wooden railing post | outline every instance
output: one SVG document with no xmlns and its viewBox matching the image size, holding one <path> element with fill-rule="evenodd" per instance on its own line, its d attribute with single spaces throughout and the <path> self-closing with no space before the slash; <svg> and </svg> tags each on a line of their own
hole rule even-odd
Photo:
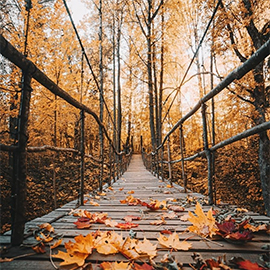
<svg viewBox="0 0 270 270">
<path fill-rule="evenodd" d="M 161 176 L 163 182 L 164 180 L 164 162 L 163 164 L 164 156 L 164 146 L 162 146 L 161 149 Z"/>
<path fill-rule="evenodd" d="M 27 130 L 30 108 L 31 91 L 32 91 L 31 85 L 31 81 L 32 77 L 28 71 L 23 71 L 22 84 L 22 88 L 20 106 L 19 114 L 18 119 L 18 139 L 17 143 L 18 147 L 18 151 L 14 152 L 14 161 L 13 165 L 14 175 L 12 183 L 12 195 L 11 193 L 12 207 L 11 211 L 12 219 L 12 223 L 11 242 L 12 246 L 16 246 L 20 245 L 23 241 L 24 233 L 24 228 L 26 220 L 26 195 L 27 191 L 26 184 L 26 171 L 27 155 L 26 151 L 28 136 Z"/>
<path fill-rule="evenodd" d="M 172 177 L 171 164 L 171 160 L 170 145 L 170 138 L 169 136 L 167 142 L 167 146 L 168 162 L 169 177 L 168 181 L 169 180 L 171 184 L 172 182 Z"/>
<path fill-rule="evenodd" d="M 212 155 L 210 149 L 209 151 L 208 136 L 207 128 L 206 113 L 206 104 L 204 103 L 202 103 L 201 108 L 202 115 L 203 129 L 203 134 L 204 148 L 207 160 L 208 166 L 208 202 L 211 206 L 213 203 L 213 196 L 212 177 Z"/>
<path fill-rule="evenodd" d="M 187 191 L 187 180 L 185 171 L 184 154 L 184 142 L 183 129 L 181 124 L 180 126 L 180 143 L 181 159 L 182 176 L 183 180 L 184 190 L 185 194 Z"/>
<path fill-rule="evenodd" d="M 85 115 L 83 110 L 82 109 L 80 113 L 81 121 L 81 145 L 80 149 L 81 155 L 80 175 L 81 178 L 80 183 L 80 205 L 84 205 L 84 180 L 85 162 L 85 125 Z"/>
</svg>

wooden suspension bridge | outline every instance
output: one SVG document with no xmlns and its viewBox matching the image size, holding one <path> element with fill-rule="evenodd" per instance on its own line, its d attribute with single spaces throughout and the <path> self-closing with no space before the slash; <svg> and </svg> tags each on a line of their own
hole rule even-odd
<svg viewBox="0 0 270 270">
<path fill-rule="evenodd" d="M 72 211 L 86 210 L 92 213 L 107 213 L 110 218 L 119 223 L 123 222 L 123 217 L 129 215 L 140 217 L 140 220 L 132 221 L 139 226 L 131 229 L 135 236 L 142 241 L 145 237 L 158 247 L 157 255 L 153 260 L 158 263 L 168 251 L 159 244 L 157 240 L 162 231 L 167 231 L 176 232 L 179 236 L 180 241 L 187 239 L 191 246 L 190 250 L 184 251 L 171 251 L 171 255 L 174 256 L 175 260 L 183 264 L 184 269 L 192 269 L 190 265 L 194 262 L 191 256 L 195 253 L 199 253 L 206 259 L 210 259 L 213 257 L 226 257 L 228 260 L 233 257 L 238 257 L 255 262 L 260 263 L 259 257 L 264 253 L 263 246 L 269 243 L 269 236 L 264 233 L 258 233 L 253 240 L 246 243 L 231 243 L 217 236 L 210 240 L 190 232 L 187 229 L 192 223 L 180 218 L 188 213 L 188 211 L 194 212 L 195 208 L 194 204 L 182 204 L 186 201 L 187 195 L 191 198 L 196 198 L 196 201 L 201 201 L 203 210 L 205 212 L 209 211 L 210 207 L 202 202 L 206 199 L 202 194 L 188 192 L 186 195 L 183 188 L 177 185 L 171 186 L 169 182 L 160 180 L 145 169 L 140 155 L 133 155 L 130 166 L 120 179 L 115 182 L 110 188 L 105 189 L 106 195 L 96 199 L 91 194 L 87 194 L 84 198 L 96 202 L 96 206 L 86 202 L 84 206 L 78 206 L 77 201 L 73 201 L 50 213 L 26 223 L 23 245 L 20 247 L 13 247 L 7 251 L 6 257 L 11 258 L 18 257 L 18 259 L 11 261 L 3 262 L 0 266 L 2 270 L 13 269 L 36 269 L 43 270 L 54 269 L 50 259 L 50 251 L 43 254 L 36 254 L 24 257 L 23 254 L 32 253 L 26 246 L 33 245 L 36 241 L 33 235 L 33 231 L 37 230 L 39 224 L 50 223 L 54 228 L 56 233 L 63 236 L 64 240 L 57 250 L 64 250 L 64 244 L 80 234 L 85 236 L 90 233 L 94 233 L 98 231 L 108 231 L 121 232 L 122 236 L 126 237 L 131 234 L 129 230 L 122 230 L 116 227 L 110 228 L 103 224 L 92 224 L 91 228 L 83 229 L 78 229 L 74 223 L 79 218 L 69 214 Z M 167 201 L 167 205 L 179 206 L 179 202 L 182 208 L 181 212 L 163 209 L 152 211 L 142 205 L 129 205 L 119 202 L 131 194 L 135 198 L 149 202 L 150 200 Z M 98 253 L 95 251 L 85 260 L 92 263 L 93 269 L 100 269 L 99 264 L 103 262 L 128 261 L 122 254 L 104 255 Z M 258 222 L 270 222 L 270 218 L 249 211 L 246 215 Z M 153 222 L 159 220 L 164 213 L 171 213 L 175 213 L 175 216 L 169 219 L 165 219 L 166 223 L 158 225 L 149 225 Z M 1 247 L 10 245 L 11 236 L 10 231 L 0 237 Z M 215 212 L 221 212 L 227 205 L 212 206 Z M 57 259 L 53 259 L 54 265 L 58 267 L 61 260 Z M 235 209 L 231 206 L 231 211 L 235 213 Z M 239 220 L 240 216 L 235 218 Z"/>
</svg>

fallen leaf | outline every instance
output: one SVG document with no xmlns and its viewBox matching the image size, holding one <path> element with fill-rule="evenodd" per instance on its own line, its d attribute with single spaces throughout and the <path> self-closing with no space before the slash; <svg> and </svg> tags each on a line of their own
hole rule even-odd
<svg viewBox="0 0 270 270">
<path fill-rule="evenodd" d="M 89 200 L 89 204 L 93 206 L 100 206 L 100 204 L 91 200 L 90 202 Z"/>
<path fill-rule="evenodd" d="M 205 237 L 209 236 L 211 237 L 216 234 L 218 230 L 215 219 L 212 214 L 212 209 L 209 210 L 206 215 L 205 215 L 199 202 L 197 202 L 196 207 L 194 213 L 195 211 L 196 216 L 194 215 L 189 211 L 189 218 L 188 220 L 194 225 L 189 227 L 188 228 L 190 232 L 192 232 L 196 233 Z"/>
<path fill-rule="evenodd" d="M 106 219 L 104 224 L 107 226 L 112 227 L 114 227 L 119 223 L 115 221 L 110 219 Z"/>
<path fill-rule="evenodd" d="M 128 191 L 127 194 L 134 194 L 134 191 L 132 190 L 130 191 Z"/>
<path fill-rule="evenodd" d="M 79 266 L 83 266 L 85 262 L 85 260 L 88 256 L 88 254 L 76 253 L 72 254 L 63 252 L 62 251 L 58 251 L 58 254 L 52 255 L 52 257 L 57 258 L 64 260 L 64 262 L 61 262 L 60 265 L 62 266 L 66 265 L 77 264 Z"/>
<path fill-rule="evenodd" d="M 54 244 L 49 247 L 52 249 L 53 249 L 59 246 L 59 244 L 60 246 L 63 240 L 62 238 L 60 239 L 58 239 Z"/>
<path fill-rule="evenodd" d="M 125 222 L 127 223 L 119 223 L 114 227 L 117 227 L 121 229 L 127 230 L 128 229 L 134 228 L 139 226 L 139 224 L 135 224 L 130 222 Z"/>
<path fill-rule="evenodd" d="M 83 218 L 80 218 L 75 222 L 74 223 L 78 229 L 81 229 L 90 228 L 92 224 L 91 223 L 91 222 L 89 218 L 81 217 Z"/>
<path fill-rule="evenodd" d="M 48 223 L 44 223 L 38 226 L 42 229 L 48 230 L 46 231 L 50 232 L 54 232 L 54 229 L 52 225 Z"/>
<path fill-rule="evenodd" d="M 83 235 L 79 235 L 74 238 L 75 242 L 71 242 L 71 241 L 65 243 L 65 247 L 68 252 L 69 253 L 71 254 L 76 253 L 91 254 L 94 247 L 94 237 L 91 235 L 93 234 L 88 234 L 84 237 Z"/>
<path fill-rule="evenodd" d="M 184 214 L 186 215 L 182 215 L 180 218 L 181 221 L 188 221 L 189 217 L 189 214 Z"/>
<path fill-rule="evenodd" d="M 126 222 L 131 222 L 133 220 L 141 220 L 141 217 L 138 216 L 128 215 L 123 218 L 125 221 Z"/>
<path fill-rule="evenodd" d="M 168 230 L 163 230 L 159 232 L 162 234 L 172 234 L 172 232 Z"/>
<path fill-rule="evenodd" d="M 177 250 L 188 250 L 191 248 L 191 244 L 190 244 L 186 241 L 184 241 L 180 242 L 178 234 L 175 232 L 172 234 L 168 236 L 170 237 L 167 237 L 161 234 L 160 235 L 158 239 L 159 243 L 163 246 L 168 247 L 166 248 L 172 249 L 170 248 Z"/>
<path fill-rule="evenodd" d="M 32 247 L 32 248 L 36 253 L 41 254 L 46 253 L 45 246 L 43 243 L 41 244 L 40 244 L 36 246 Z"/>
<path fill-rule="evenodd" d="M 185 208 L 181 206 L 177 205 L 170 205 L 169 204 L 168 209 L 173 211 L 176 212 L 181 212 L 185 211 Z"/>
<path fill-rule="evenodd" d="M 153 245 L 149 240 L 144 237 L 144 240 L 142 241 L 138 241 L 137 245 L 135 247 L 136 251 L 141 255 L 145 255 L 144 254 L 148 255 L 150 259 L 154 258 L 157 254 L 156 245 Z"/>
<path fill-rule="evenodd" d="M 235 264 L 240 268 L 238 269 L 249 270 L 266 270 L 266 269 L 260 266 L 255 262 L 256 263 L 252 263 L 252 262 L 248 260 L 244 260 L 243 258 L 239 257 L 233 257 L 230 261 L 230 262 Z"/>
<path fill-rule="evenodd" d="M 131 269 L 131 267 L 129 263 L 119 262 L 121 263 L 114 262 L 110 263 L 112 262 L 104 262 L 100 264 L 100 265 L 103 270 L 127 270 Z"/>
<path fill-rule="evenodd" d="M 161 217 L 161 219 L 159 220 L 153 221 L 149 223 L 152 225 L 159 225 L 166 224 L 166 222 L 164 218 L 165 217 Z"/>
<path fill-rule="evenodd" d="M 177 217 L 176 213 L 173 211 L 168 212 L 170 213 L 163 213 L 162 216 L 164 218 L 173 219 Z"/>
<path fill-rule="evenodd" d="M 41 232 L 39 233 L 35 236 L 35 238 L 38 242 L 39 241 L 46 243 L 51 242 L 53 239 L 54 238 L 49 235 L 51 234 L 46 235 L 43 233 Z"/>
</svg>

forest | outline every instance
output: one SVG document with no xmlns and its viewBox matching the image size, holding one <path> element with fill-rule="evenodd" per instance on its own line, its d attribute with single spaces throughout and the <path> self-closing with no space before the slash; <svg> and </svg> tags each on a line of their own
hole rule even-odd
<svg viewBox="0 0 270 270">
<path fill-rule="evenodd" d="M 246 61 L 270 39 L 270 11 L 269 2 L 264 0 L 133 0 L 83 0 L 86 13 L 79 23 L 72 21 L 73 14 L 68 1 L 46 0 L 2 0 L 0 10 L 0 31 L 4 38 L 48 76 L 58 86 L 79 102 L 90 108 L 99 118 L 110 139 L 103 135 L 100 127 L 91 115 L 82 116 L 78 110 L 34 80 L 31 84 L 31 101 L 27 133 L 27 176 L 26 180 L 27 194 L 26 215 L 28 220 L 46 213 L 78 197 L 80 185 L 80 162 L 81 138 L 84 137 L 85 167 L 85 192 L 98 190 L 114 176 L 120 158 L 112 154 L 113 149 L 118 152 L 152 153 L 161 145 L 166 135 L 202 98 L 219 84 L 228 74 Z M 269 128 L 257 134 L 243 139 L 216 151 L 213 172 L 213 191 L 214 202 L 222 201 L 270 216 L 270 135 Z M 221 93 L 205 103 L 205 122 L 208 132 L 208 142 L 210 147 L 248 129 L 270 121 L 270 57 L 266 57 L 247 74 L 229 85 Z M 163 159 L 170 162 L 164 163 L 164 177 L 195 192 L 208 195 L 208 172 L 206 156 L 182 163 L 174 161 L 191 156 L 205 149 L 201 111 L 199 110 L 174 132 L 164 146 Z M 0 144 L 11 146 L 18 142 L 18 120 L 23 81 L 22 70 L 0 55 Z M 13 156 L 11 151 L 0 151 L 1 177 L 1 233 L 10 230 L 12 201 L 12 182 L 13 174 L 11 167 Z M 85 125 L 84 135 L 80 132 L 83 116 Z M 43 152 L 44 145 L 52 150 Z"/>
</svg>

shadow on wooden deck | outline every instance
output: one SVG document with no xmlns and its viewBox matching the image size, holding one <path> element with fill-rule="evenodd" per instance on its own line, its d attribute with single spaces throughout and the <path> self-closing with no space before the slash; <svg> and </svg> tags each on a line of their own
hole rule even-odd
<svg viewBox="0 0 270 270">
<path fill-rule="evenodd" d="M 181 217 L 190 211 L 194 212 L 196 200 L 200 202 L 205 213 L 211 208 L 204 203 L 205 199 L 200 193 L 188 193 L 190 200 L 187 200 L 187 194 L 185 194 L 182 187 L 175 185 L 172 188 L 169 183 L 160 181 L 144 168 L 140 155 L 134 155 L 127 171 L 124 175 L 109 188 L 105 190 L 106 194 L 104 197 L 101 193 L 100 198 L 93 195 L 85 195 L 87 201 L 84 206 L 76 207 L 77 201 L 73 201 L 58 209 L 44 216 L 34 219 L 26 224 L 24 246 L 10 248 L 2 257 L 12 258 L 13 257 L 33 253 L 33 250 L 29 246 L 36 242 L 32 232 L 37 229 L 40 224 L 45 223 L 49 223 L 54 227 L 55 231 L 58 235 L 63 235 L 63 242 L 56 250 L 64 250 L 64 243 L 70 241 L 74 241 L 74 237 L 80 234 L 85 235 L 98 230 L 103 231 L 113 231 L 118 233 L 125 237 L 129 236 L 130 231 L 95 223 L 88 229 L 78 229 L 74 223 L 79 218 L 72 215 L 68 215 L 72 209 L 85 210 L 92 213 L 102 212 L 107 213 L 109 218 L 119 223 L 124 223 L 123 218 L 128 215 L 138 216 L 142 219 L 133 221 L 139 226 L 131 229 L 141 241 L 145 237 L 158 247 L 157 255 L 153 260 L 158 263 L 168 251 L 161 247 L 157 240 L 161 231 L 166 230 L 178 233 L 180 240 L 186 240 L 193 246 L 187 251 L 170 251 L 176 260 L 184 265 L 184 269 L 192 269 L 188 264 L 193 263 L 192 254 L 196 252 L 201 254 L 204 259 L 216 258 L 225 255 L 227 259 L 234 257 L 240 257 L 259 263 L 259 256 L 267 251 L 262 250 L 262 246 L 269 243 L 269 237 L 264 233 L 259 233 L 249 242 L 240 244 L 230 243 L 218 237 L 214 237 L 211 241 L 189 232 L 187 228 L 192 224 L 188 221 L 182 221 Z M 9 262 L 4 262 L 0 264 L 0 269 L 55 269 L 53 265 L 50 261 L 50 251 L 47 246 L 45 254 L 36 254 L 29 256 L 19 258 Z M 166 224 L 156 225 L 150 225 L 150 223 L 161 219 L 162 213 L 173 213 L 173 211 L 168 209 L 166 210 L 162 209 L 153 211 L 142 205 L 130 205 L 119 203 L 123 200 L 130 195 L 143 201 L 149 203 L 150 199 L 162 201 L 166 200 L 168 204 L 185 207 L 182 212 L 175 212 L 175 216 L 171 219 L 165 218 Z M 128 261 L 124 256 L 118 253 L 113 255 L 101 255 L 95 251 L 85 260 L 92 263 L 93 269 L 100 269 L 99 264 L 105 261 Z M 270 218 L 249 212 L 246 214 L 256 221 L 270 222 Z M 0 236 L 1 247 L 8 246 L 10 242 L 10 231 Z M 213 209 L 217 212 L 228 206 L 214 206 Z M 53 258 L 54 263 L 58 268 L 61 260 Z M 97 202 L 99 206 L 90 205 L 90 202 Z M 236 219 L 240 220 L 242 216 L 237 216 Z M 70 267 L 66 268 L 61 267 L 60 269 L 71 269 Z M 231 213 L 237 213 L 231 208 Z M 53 249 L 54 254 L 58 253 Z"/>
</svg>

